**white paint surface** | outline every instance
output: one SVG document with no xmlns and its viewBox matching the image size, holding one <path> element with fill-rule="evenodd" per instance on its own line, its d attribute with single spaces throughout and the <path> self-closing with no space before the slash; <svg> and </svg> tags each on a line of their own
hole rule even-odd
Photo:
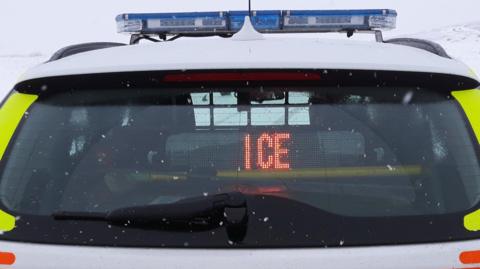
<svg viewBox="0 0 480 269">
<path fill-rule="evenodd" d="M 470 69 L 458 61 L 447 59 L 419 49 L 398 45 L 387 44 L 370 41 L 338 40 L 327 40 L 308 38 L 270 37 L 264 40 L 240 41 L 232 39 L 214 38 L 178 40 L 174 42 L 169 42 L 119 47 L 88 52 L 68 57 L 36 67 L 25 74 L 20 80 L 22 81 L 37 78 L 76 74 L 102 73 L 130 71 L 171 70 L 268 68 L 280 69 L 293 68 L 343 69 L 408 71 L 442 73 L 470 76 Z"/>
<path fill-rule="evenodd" d="M 134 268 L 151 269 L 165 268 L 186 269 L 246 269 L 262 268 L 269 269 L 317 269 L 321 268 L 336 269 L 403 269 L 407 268 L 424 269 L 439 269 L 468 268 L 460 263 L 459 256 L 462 251 L 480 250 L 480 241 L 468 241 L 456 243 L 412 245 L 345 248 L 276 249 L 238 250 L 199 250 L 177 249 L 145 249 L 89 247 L 57 246 L 2 242 L 1 247 L 15 253 L 17 257 L 17 263 L 11 269 L 50 269 L 54 268 L 71 269 L 99 268 L 108 269 L 130 269 Z"/>
</svg>

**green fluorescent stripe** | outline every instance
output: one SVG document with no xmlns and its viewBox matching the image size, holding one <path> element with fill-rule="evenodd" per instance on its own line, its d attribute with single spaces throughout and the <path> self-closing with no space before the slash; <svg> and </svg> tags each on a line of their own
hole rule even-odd
<svg viewBox="0 0 480 269">
<path fill-rule="evenodd" d="M 469 214 L 464 217 L 464 224 L 465 228 L 469 231 L 475 232 L 480 231 L 480 210 L 478 210 L 474 212 Z"/>
<path fill-rule="evenodd" d="M 37 95 L 31 95 L 19 93 L 13 93 L 4 104 L 0 110 L 0 160 L 2 160 L 4 154 L 9 143 L 11 139 L 14 134 L 17 127 L 20 123 L 25 113 L 28 109 L 38 97 Z"/>
<path fill-rule="evenodd" d="M 480 90 L 466 90 L 464 91 L 458 91 L 452 92 L 452 94 L 460 104 L 464 111 L 467 117 L 470 122 L 479 143 L 480 143 Z M 480 230 L 480 209 L 474 212 L 465 216 L 464 219 L 464 227 L 469 231 L 475 232 Z"/>
<path fill-rule="evenodd" d="M 464 111 L 467 117 L 470 122 L 478 141 L 480 144 L 480 90 L 466 90 L 464 91 L 456 91 L 452 92 L 452 94 L 460 104 Z"/>
<path fill-rule="evenodd" d="M 11 231 L 15 228 L 16 218 L 1 210 L 0 211 L 0 232 L 7 232 Z"/>
</svg>

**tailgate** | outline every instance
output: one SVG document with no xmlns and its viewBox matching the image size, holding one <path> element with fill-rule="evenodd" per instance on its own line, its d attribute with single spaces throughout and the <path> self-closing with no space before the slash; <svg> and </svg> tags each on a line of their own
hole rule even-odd
<svg viewBox="0 0 480 269">
<path fill-rule="evenodd" d="M 480 265 L 480 253 L 470 252 L 480 249 L 480 240 L 454 243 L 432 244 L 347 248 L 326 248 L 294 249 L 218 250 L 198 249 L 194 250 L 180 249 L 163 249 L 80 247 L 15 243 L 5 242 L 1 244 L 2 248 L 16 254 L 16 261 L 14 265 L 5 268 L 25 269 L 42 268 L 113 268 L 117 269 L 126 268 L 189 268 L 274 268 L 278 269 L 289 268 L 366 268 L 370 269 L 377 268 L 387 269 L 400 268 L 432 269 L 473 268 Z"/>
</svg>

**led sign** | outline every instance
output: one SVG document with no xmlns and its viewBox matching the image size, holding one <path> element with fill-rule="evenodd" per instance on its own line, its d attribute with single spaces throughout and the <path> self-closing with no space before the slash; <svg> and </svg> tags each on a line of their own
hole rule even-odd
<svg viewBox="0 0 480 269">
<path fill-rule="evenodd" d="M 269 170 L 290 169 L 290 164 L 288 156 L 289 152 L 288 145 L 291 138 L 291 133 L 262 133 L 257 138 L 248 133 L 244 137 L 244 170 L 250 170 L 254 169 Z"/>
</svg>

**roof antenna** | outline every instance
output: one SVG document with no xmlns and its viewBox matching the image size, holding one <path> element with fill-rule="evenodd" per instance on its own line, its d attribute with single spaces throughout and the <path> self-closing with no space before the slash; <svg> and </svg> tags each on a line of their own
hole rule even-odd
<svg viewBox="0 0 480 269">
<path fill-rule="evenodd" d="M 232 40 L 243 41 L 259 40 L 263 40 L 264 39 L 263 35 L 256 30 L 252 24 L 251 18 L 252 18 L 251 4 L 251 0 L 248 0 L 249 6 L 249 13 L 246 17 L 245 15 L 244 23 L 241 29 L 237 33 L 233 35 Z"/>
<path fill-rule="evenodd" d="M 251 6 L 251 0 L 248 0 L 248 11 L 249 17 L 252 17 Z"/>
</svg>

